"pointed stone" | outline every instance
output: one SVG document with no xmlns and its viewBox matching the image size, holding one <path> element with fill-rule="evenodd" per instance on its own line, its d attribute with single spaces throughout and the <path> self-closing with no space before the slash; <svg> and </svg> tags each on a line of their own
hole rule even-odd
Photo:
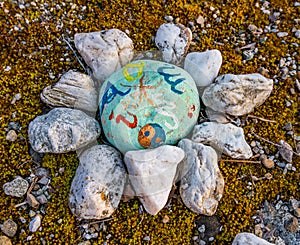
<svg viewBox="0 0 300 245">
<path fill-rule="evenodd" d="M 210 50 L 203 52 L 194 52 L 190 53 L 186 56 L 184 65 L 184 69 L 190 73 L 196 83 L 198 87 L 204 87 L 210 85 L 218 75 L 220 68 L 222 64 L 222 56 L 220 51 L 215 49 L 214 50 Z"/>
<path fill-rule="evenodd" d="M 180 194 L 185 205 L 195 213 L 211 216 L 216 212 L 219 202 L 223 194 L 224 186 L 224 180 L 222 175 L 218 166 L 218 159 L 217 154 L 213 148 L 199 143 L 195 143 L 188 139 L 184 139 L 179 142 L 178 146 L 185 151 L 186 157 L 184 162 L 186 174 L 182 178 L 180 184 Z"/>
<path fill-rule="evenodd" d="M 267 241 L 263 239 L 258 237 L 255 235 L 251 233 L 244 232 L 242 233 L 237 234 L 232 244 L 233 245 L 275 245 L 274 243 L 270 243 Z"/>
<path fill-rule="evenodd" d="M 131 151 L 126 152 L 124 160 L 128 170 L 131 183 L 134 190 L 139 199 L 148 213 L 155 215 L 164 207 L 167 202 L 170 191 L 174 182 L 177 166 L 183 159 L 185 155 L 184 151 L 176 146 L 164 145 L 157 148 L 151 149 Z"/>
<path fill-rule="evenodd" d="M 252 155 L 251 147 L 246 143 L 243 129 L 234 125 L 229 123 L 227 124 L 221 124 L 213 122 L 206 122 L 195 126 L 194 129 L 192 139 L 195 142 L 206 144 L 210 145 L 217 150 L 233 158 L 242 159 L 249 159 Z"/>
<path fill-rule="evenodd" d="M 123 191 L 126 178 L 126 173 L 120 153 L 115 149 L 107 145 L 97 145 L 88 149 L 81 154 L 79 158 L 80 162 L 73 179 L 70 191 L 69 204 L 72 213 L 80 219 L 101 219 L 109 217 L 116 209 L 120 201 Z"/>
</svg>

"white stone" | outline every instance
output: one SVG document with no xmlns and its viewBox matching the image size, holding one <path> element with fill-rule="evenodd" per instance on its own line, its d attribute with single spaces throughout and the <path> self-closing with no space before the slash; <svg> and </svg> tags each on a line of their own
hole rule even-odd
<svg viewBox="0 0 300 245">
<path fill-rule="evenodd" d="M 79 158 L 80 162 L 73 179 L 70 191 L 69 204 L 72 213 L 80 219 L 101 219 L 109 217 L 116 209 L 120 201 L 123 191 L 126 178 L 126 172 L 119 152 L 114 148 L 107 145 L 97 145 L 88 149 L 81 154 Z"/>
<path fill-rule="evenodd" d="M 41 215 L 37 214 L 37 215 L 33 217 L 34 218 L 30 221 L 29 225 L 29 228 L 30 232 L 36 232 L 41 225 Z"/>
<path fill-rule="evenodd" d="M 233 158 L 242 159 L 249 159 L 252 155 L 251 147 L 246 143 L 243 129 L 234 125 L 229 123 L 227 124 L 221 124 L 213 122 L 206 122 L 201 124 L 194 127 L 192 139 L 195 142 L 202 143 L 210 145 L 217 150 Z"/>
<path fill-rule="evenodd" d="M 267 99 L 271 92 L 273 88 L 273 79 L 268 79 L 263 76 L 259 74 L 255 73 L 255 74 L 240 75 L 236 75 L 230 74 L 222 75 L 216 78 L 214 83 L 209 86 L 205 88 L 202 96 L 203 103 L 215 111 L 221 112 L 235 116 L 239 116 L 244 115 L 251 112 L 254 108 L 260 105 Z"/>
<path fill-rule="evenodd" d="M 188 139 L 184 139 L 179 142 L 178 146 L 184 150 L 186 155 L 185 162 L 185 171 L 188 171 L 181 180 L 180 185 L 180 194 L 185 205 L 194 212 L 205 215 L 212 216 L 216 211 L 220 200 L 223 194 L 224 186 L 224 180 L 222 175 L 218 166 L 218 158 L 217 154 L 213 148 L 209 146 L 206 146 L 200 143 L 195 143 Z"/>
<path fill-rule="evenodd" d="M 221 51 L 214 49 L 216 50 L 210 50 L 203 52 L 195 52 L 189 53 L 186 57 L 184 65 L 184 69 L 188 72 L 190 73 L 197 85 L 197 86 L 202 87 L 210 85 L 218 75 L 222 62 L 222 56 L 220 52 Z"/>
<path fill-rule="evenodd" d="M 91 77 L 85 74 L 70 70 L 61 77 L 58 82 L 48 87 L 44 88 L 40 96 L 43 102 L 53 107 L 66 107 L 84 110 L 85 111 L 96 112 L 98 106 L 97 101 L 97 92 L 94 85 L 94 82 Z"/>
<path fill-rule="evenodd" d="M 208 107 L 206 107 L 205 110 L 205 112 L 209 120 L 210 121 L 211 121 L 219 123 L 229 123 L 230 121 L 226 114 L 221 112 L 217 112 Z"/>
<path fill-rule="evenodd" d="M 157 31 L 155 38 L 155 42 L 158 49 L 162 51 L 163 59 L 164 61 L 169 62 L 175 63 L 181 60 L 183 55 L 187 52 L 192 39 L 192 33 L 190 29 L 181 24 L 166 23 L 161 25 Z"/>
<path fill-rule="evenodd" d="M 175 179 L 177 166 L 183 159 L 185 155 L 184 151 L 176 146 L 164 145 L 157 148 L 151 149 L 131 151 L 126 152 L 124 159 L 126 165 L 129 173 L 129 178 L 136 195 L 138 196 L 146 211 L 152 215 L 157 214 L 165 205 L 167 203 L 168 197 Z"/>
<path fill-rule="evenodd" d="M 29 125 L 28 132 L 29 140 L 33 149 L 38 152 L 43 153 L 63 153 L 79 149 L 88 144 L 95 141 L 100 134 L 100 127 L 98 122 L 94 118 L 90 117 L 83 112 L 75 109 L 63 108 L 55 108 L 47 114 L 36 117 Z"/>
<path fill-rule="evenodd" d="M 87 33 L 83 33 L 75 34 L 74 41 L 77 49 L 85 61 L 88 66 L 92 69 L 94 78 L 98 81 L 103 81 L 113 73 L 117 70 L 131 61 L 133 57 L 133 43 L 131 39 L 125 33 L 120 30 L 116 29 L 110 29 L 106 31 L 102 31 Z"/>
<path fill-rule="evenodd" d="M 8 182 L 3 185 L 3 189 L 5 194 L 8 195 L 16 197 L 21 197 L 25 195 L 29 187 L 29 183 L 26 180 L 19 176 L 18 175 L 15 179 L 10 182 Z"/>
<path fill-rule="evenodd" d="M 275 245 L 274 243 L 270 243 L 267 241 L 263 239 L 258 237 L 255 235 L 251 233 L 244 232 L 242 233 L 237 234 L 232 244 L 233 245 Z"/>
</svg>

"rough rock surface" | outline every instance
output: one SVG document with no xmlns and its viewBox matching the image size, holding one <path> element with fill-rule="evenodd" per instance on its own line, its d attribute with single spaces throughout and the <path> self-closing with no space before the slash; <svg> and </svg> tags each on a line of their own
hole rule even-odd
<svg viewBox="0 0 300 245">
<path fill-rule="evenodd" d="M 85 74 L 71 70 L 70 70 L 61 77 L 58 82 L 50 86 L 44 88 L 40 96 L 43 102 L 53 107 L 66 107 L 84 110 L 94 112 L 97 110 L 97 92 L 94 85 L 94 82 L 91 77 Z"/>
<path fill-rule="evenodd" d="M 77 49 L 85 61 L 88 66 L 92 69 L 94 78 L 99 81 L 103 81 L 113 73 L 120 68 L 130 62 L 133 57 L 133 42 L 125 33 L 120 30 L 116 29 L 108 29 L 110 30 L 96 32 L 75 34 L 74 41 Z"/>
<path fill-rule="evenodd" d="M 217 154 L 213 148 L 199 143 L 195 143 L 188 139 L 184 139 L 179 142 L 178 146 L 183 149 L 186 154 L 185 163 L 185 168 L 187 171 L 186 175 L 181 179 L 180 188 L 180 194 L 185 205 L 194 212 L 205 215 L 212 216 L 215 212 L 224 190 L 224 180 L 222 175 L 218 166 L 218 159 Z"/>
<path fill-rule="evenodd" d="M 232 244 L 233 245 L 276 245 L 274 244 L 269 242 L 263 239 L 258 237 L 255 235 L 251 233 L 243 232 L 245 233 L 241 233 L 237 234 Z"/>
<path fill-rule="evenodd" d="M 79 157 L 80 163 L 76 171 L 75 177 L 72 182 L 70 193 L 69 204 L 72 213 L 78 217 L 78 219 L 101 219 L 109 217 L 116 209 L 120 201 L 126 179 L 126 174 L 120 153 L 112 147 L 105 145 L 96 145 L 83 152 Z"/>
<path fill-rule="evenodd" d="M 6 235 L 10 237 L 14 237 L 17 231 L 18 226 L 17 225 L 13 220 L 9 219 L 5 221 L 1 226 L 1 231 Z"/>
<path fill-rule="evenodd" d="M 0 236 L 0 245 L 12 245 L 11 241 L 8 237 L 4 236 Z"/>
<path fill-rule="evenodd" d="M 264 76 L 254 73 L 256 74 L 238 75 L 228 74 L 217 77 L 214 82 L 204 90 L 202 97 L 203 103 L 207 106 L 211 108 L 216 111 L 223 112 L 235 116 L 239 116 L 244 115 L 251 112 L 254 108 L 260 105 L 267 99 L 271 92 L 273 87 L 273 80 L 265 78 Z"/>
<path fill-rule="evenodd" d="M 165 205 L 166 203 L 175 178 L 177 166 L 183 159 L 185 155 L 184 151 L 176 146 L 164 145 L 157 148 L 151 149 L 131 151 L 126 152 L 124 160 L 128 170 L 131 183 L 135 193 L 139 198 L 147 212 L 153 215 L 157 214 Z"/>
<path fill-rule="evenodd" d="M 33 149 L 38 152 L 43 153 L 51 152 L 52 153 L 63 153 L 76 150 L 96 140 L 96 139 L 100 134 L 100 127 L 98 122 L 94 118 L 90 117 L 83 112 L 75 109 L 63 108 L 55 108 L 47 114 L 36 117 L 33 121 L 30 122 L 28 132 L 30 142 Z"/>
<path fill-rule="evenodd" d="M 192 33 L 190 29 L 181 24 L 166 23 L 161 25 L 157 31 L 155 39 L 156 46 L 163 52 L 163 60 L 167 62 L 171 62 L 175 63 L 181 60 L 182 56 L 186 53 L 188 49 L 192 39 Z"/>
<path fill-rule="evenodd" d="M 21 197 L 26 194 L 27 191 L 29 187 L 29 183 L 26 180 L 19 176 L 18 175 L 15 179 L 10 182 L 5 183 L 3 186 L 4 193 L 7 195 L 18 197 Z"/>
<path fill-rule="evenodd" d="M 251 147 L 247 143 L 245 140 L 243 129 L 234 125 L 229 123 L 227 124 L 221 124 L 213 122 L 206 122 L 195 126 L 194 129 L 192 139 L 195 142 L 201 143 L 208 144 L 225 154 L 233 158 L 242 159 L 249 159 L 252 155 Z"/>
<path fill-rule="evenodd" d="M 197 86 L 202 87 L 210 85 L 217 76 L 221 66 L 222 62 L 222 56 L 220 51 L 215 49 L 214 50 L 210 50 L 203 52 L 194 52 L 187 54 L 184 64 L 184 69 L 190 73 L 197 85 Z"/>
</svg>

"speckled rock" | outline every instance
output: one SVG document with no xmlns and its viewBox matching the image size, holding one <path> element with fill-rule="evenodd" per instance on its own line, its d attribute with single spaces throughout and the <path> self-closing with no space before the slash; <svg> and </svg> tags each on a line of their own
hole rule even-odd
<svg viewBox="0 0 300 245">
<path fill-rule="evenodd" d="M 126 179 L 126 174 L 120 153 L 113 148 L 107 145 L 96 145 L 83 152 L 79 157 L 80 163 L 76 171 L 75 177 L 73 179 L 70 191 L 69 204 L 72 213 L 78 217 L 78 219 L 101 219 L 109 217 L 116 209 L 120 201 Z"/>
<path fill-rule="evenodd" d="M 6 140 L 9 141 L 13 142 L 17 140 L 18 136 L 15 130 L 9 130 L 6 136 Z"/>
<path fill-rule="evenodd" d="M 156 214 L 165 206 L 175 178 L 177 166 L 183 159 L 185 155 L 184 151 L 176 146 L 165 145 L 154 149 L 131 151 L 126 152 L 124 160 L 128 170 L 131 183 L 136 195 L 138 196 L 146 211 L 152 215 Z"/>
<path fill-rule="evenodd" d="M 29 140 L 33 149 L 38 152 L 43 153 L 51 152 L 52 153 L 63 153 L 76 150 L 96 140 L 96 139 L 100 134 L 100 127 L 98 122 L 94 118 L 90 117 L 83 112 L 75 109 L 63 108 L 55 108 L 47 114 L 36 117 L 33 121 L 30 122 L 28 130 Z"/>
<path fill-rule="evenodd" d="M 217 76 L 219 72 L 222 62 L 222 56 L 220 51 L 218 50 L 207 50 L 209 51 L 201 52 L 194 52 L 187 54 L 184 64 L 184 69 L 190 73 L 197 85 L 197 86 L 202 87 L 210 85 Z"/>
<path fill-rule="evenodd" d="M 249 159 L 252 155 L 251 147 L 246 143 L 243 129 L 232 124 L 221 124 L 213 122 L 206 122 L 195 126 L 194 129 L 192 139 L 195 142 L 202 143 L 210 145 L 219 151 L 233 158 L 242 159 Z"/>
<path fill-rule="evenodd" d="M 17 225 L 13 220 L 9 219 L 5 221 L 4 222 L 0 227 L 2 232 L 9 237 L 14 237 L 17 231 L 18 226 Z"/>
<path fill-rule="evenodd" d="M 27 191 L 29 187 L 29 183 L 26 180 L 19 176 L 18 175 L 15 179 L 10 182 L 5 183 L 3 186 L 4 193 L 7 195 L 18 197 L 21 197 L 26 194 Z"/>
<path fill-rule="evenodd" d="M 157 47 L 162 51 L 163 55 L 163 61 L 175 63 L 181 60 L 183 55 L 187 52 L 192 39 L 192 33 L 190 29 L 181 24 L 166 23 L 161 25 L 157 31 L 155 38 L 155 42 Z"/>
<path fill-rule="evenodd" d="M 8 237 L 4 236 L 0 236 L 0 245 L 12 245 L 11 241 Z"/>
<path fill-rule="evenodd" d="M 182 69 L 174 65 L 163 62 L 148 60 L 138 60 L 128 64 L 123 68 L 111 75 L 104 83 L 100 91 L 99 99 L 100 115 L 103 131 L 108 141 L 124 154 L 127 151 L 136 150 L 146 148 L 154 148 L 164 144 L 175 144 L 181 139 L 191 132 L 197 121 L 199 114 L 200 106 L 199 95 L 195 83 L 189 73 Z"/>
<path fill-rule="evenodd" d="M 209 146 L 206 146 L 200 143 L 195 143 L 188 139 L 184 139 L 179 142 L 178 146 L 183 149 L 186 155 L 185 162 L 185 168 L 187 172 L 181 180 L 180 185 L 180 194 L 185 205 L 194 212 L 212 217 L 216 211 L 224 189 L 224 180 L 222 175 L 218 166 L 218 159 L 217 154 L 213 148 Z"/>
<path fill-rule="evenodd" d="M 43 102 L 53 107 L 66 107 L 84 110 L 85 111 L 96 112 L 97 108 L 97 92 L 94 85 L 94 82 L 91 77 L 85 74 L 71 70 L 70 70 L 61 77 L 58 82 L 48 87 L 44 88 L 40 96 Z"/>
<path fill-rule="evenodd" d="M 87 33 L 83 33 L 75 34 L 74 41 L 77 49 L 85 61 L 88 66 L 92 69 L 94 78 L 99 81 L 103 81 L 114 72 L 119 69 L 126 64 L 130 62 L 133 57 L 133 42 L 125 33 L 120 30 L 116 29 L 110 29 L 106 31 L 102 31 Z"/>
<path fill-rule="evenodd" d="M 251 233 L 244 232 L 242 233 L 237 234 L 232 244 L 233 245 L 276 245 L 274 244 L 269 242 L 263 239 L 258 237 L 255 235 Z"/>
<path fill-rule="evenodd" d="M 229 114 L 229 115 L 238 116 L 244 115 L 251 112 L 254 108 L 260 105 L 267 99 L 271 92 L 273 87 L 273 80 L 265 78 L 264 76 L 254 73 L 256 74 L 238 75 L 228 74 L 217 77 L 214 82 L 204 90 L 202 97 L 203 103 L 207 106 L 216 111 L 217 111 Z"/>
<path fill-rule="evenodd" d="M 39 228 L 41 226 L 42 216 L 40 214 L 36 214 L 38 215 L 35 215 L 32 219 L 29 224 L 29 228 L 30 232 L 36 232 Z"/>
</svg>

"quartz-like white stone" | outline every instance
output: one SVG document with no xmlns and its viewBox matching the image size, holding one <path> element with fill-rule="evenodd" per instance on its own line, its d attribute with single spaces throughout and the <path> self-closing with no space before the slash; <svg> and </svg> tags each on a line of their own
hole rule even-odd
<svg viewBox="0 0 300 245">
<path fill-rule="evenodd" d="M 42 222 L 41 216 L 42 215 L 38 214 L 37 215 L 33 217 L 34 218 L 30 221 L 29 226 L 30 233 L 31 232 L 36 232 L 39 228 L 41 225 L 41 220 Z"/>
<path fill-rule="evenodd" d="M 35 151 L 42 153 L 63 153 L 76 150 L 96 140 L 100 133 L 100 127 L 98 122 L 93 118 L 87 115 L 83 112 L 75 109 L 63 108 L 55 108 L 47 114 L 36 117 L 29 125 L 28 132 L 29 140 L 32 147 Z"/>
<path fill-rule="evenodd" d="M 264 76 L 254 73 L 256 74 L 238 75 L 228 74 L 217 77 L 214 82 L 204 90 L 202 97 L 203 103 L 215 111 L 223 112 L 224 113 L 235 116 L 239 116 L 244 115 L 251 112 L 254 108 L 260 105 L 267 99 L 271 92 L 273 87 L 273 80 L 265 78 Z"/>
<path fill-rule="evenodd" d="M 97 101 L 97 92 L 94 85 L 94 82 L 91 77 L 85 74 L 70 70 L 61 77 L 58 82 L 48 87 L 44 88 L 40 96 L 43 102 L 53 107 L 67 107 L 84 110 L 85 111 L 96 112 L 98 106 Z"/>
<path fill-rule="evenodd" d="M 81 154 L 79 158 L 80 162 L 73 179 L 70 191 L 69 204 L 72 213 L 80 219 L 101 219 L 109 217 L 116 209 L 120 201 L 123 191 L 126 178 L 126 173 L 120 153 L 112 147 L 105 145 L 97 145 L 88 149 Z"/>
<path fill-rule="evenodd" d="M 164 145 L 157 148 L 151 149 L 131 151 L 126 152 L 124 159 L 126 165 L 129 173 L 129 178 L 136 195 L 142 203 L 147 212 L 153 215 L 157 214 L 165 205 L 174 182 L 177 166 L 183 159 L 185 155 L 184 151 L 176 146 Z"/>
<path fill-rule="evenodd" d="M 163 61 L 175 63 L 181 60 L 183 55 L 187 52 L 192 39 L 192 33 L 190 29 L 181 24 L 168 23 L 164 23 L 158 28 L 155 38 L 155 42 L 158 49 L 162 51 L 163 55 Z"/>
<path fill-rule="evenodd" d="M 232 244 L 233 245 L 275 245 L 274 243 L 270 243 L 267 241 L 251 233 L 244 232 L 242 233 L 237 234 Z"/>
<path fill-rule="evenodd" d="M 120 30 L 116 29 L 110 29 L 106 31 L 102 31 L 87 33 L 81 33 L 75 34 L 74 41 L 77 49 L 87 64 L 92 70 L 94 78 L 98 81 L 103 81 L 113 73 L 120 68 L 130 62 L 133 57 L 133 43 L 131 39 L 125 33 Z"/>
<path fill-rule="evenodd" d="M 185 205 L 195 213 L 211 216 L 216 212 L 218 205 L 223 193 L 224 187 L 224 180 L 222 175 L 218 166 L 218 157 L 216 151 L 212 147 L 204 145 L 200 143 L 195 143 L 188 139 L 184 139 L 179 142 L 178 146 L 184 150 L 186 155 L 184 163 L 184 171 L 187 173 L 181 178 L 180 187 L 180 194 Z"/>
<path fill-rule="evenodd" d="M 204 87 L 210 85 L 218 75 L 222 62 L 222 56 L 220 51 L 218 50 L 207 50 L 209 51 L 201 52 L 194 52 L 187 54 L 184 64 L 184 69 L 190 73 L 196 83 L 198 87 Z"/>
<path fill-rule="evenodd" d="M 195 126 L 194 129 L 192 139 L 195 142 L 201 143 L 208 144 L 219 151 L 233 158 L 242 159 L 249 159 L 252 155 L 251 147 L 246 143 L 243 129 L 234 125 L 229 123 L 227 124 L 221 124 L 213 122 L 206 122 Z"/>
</svg>

